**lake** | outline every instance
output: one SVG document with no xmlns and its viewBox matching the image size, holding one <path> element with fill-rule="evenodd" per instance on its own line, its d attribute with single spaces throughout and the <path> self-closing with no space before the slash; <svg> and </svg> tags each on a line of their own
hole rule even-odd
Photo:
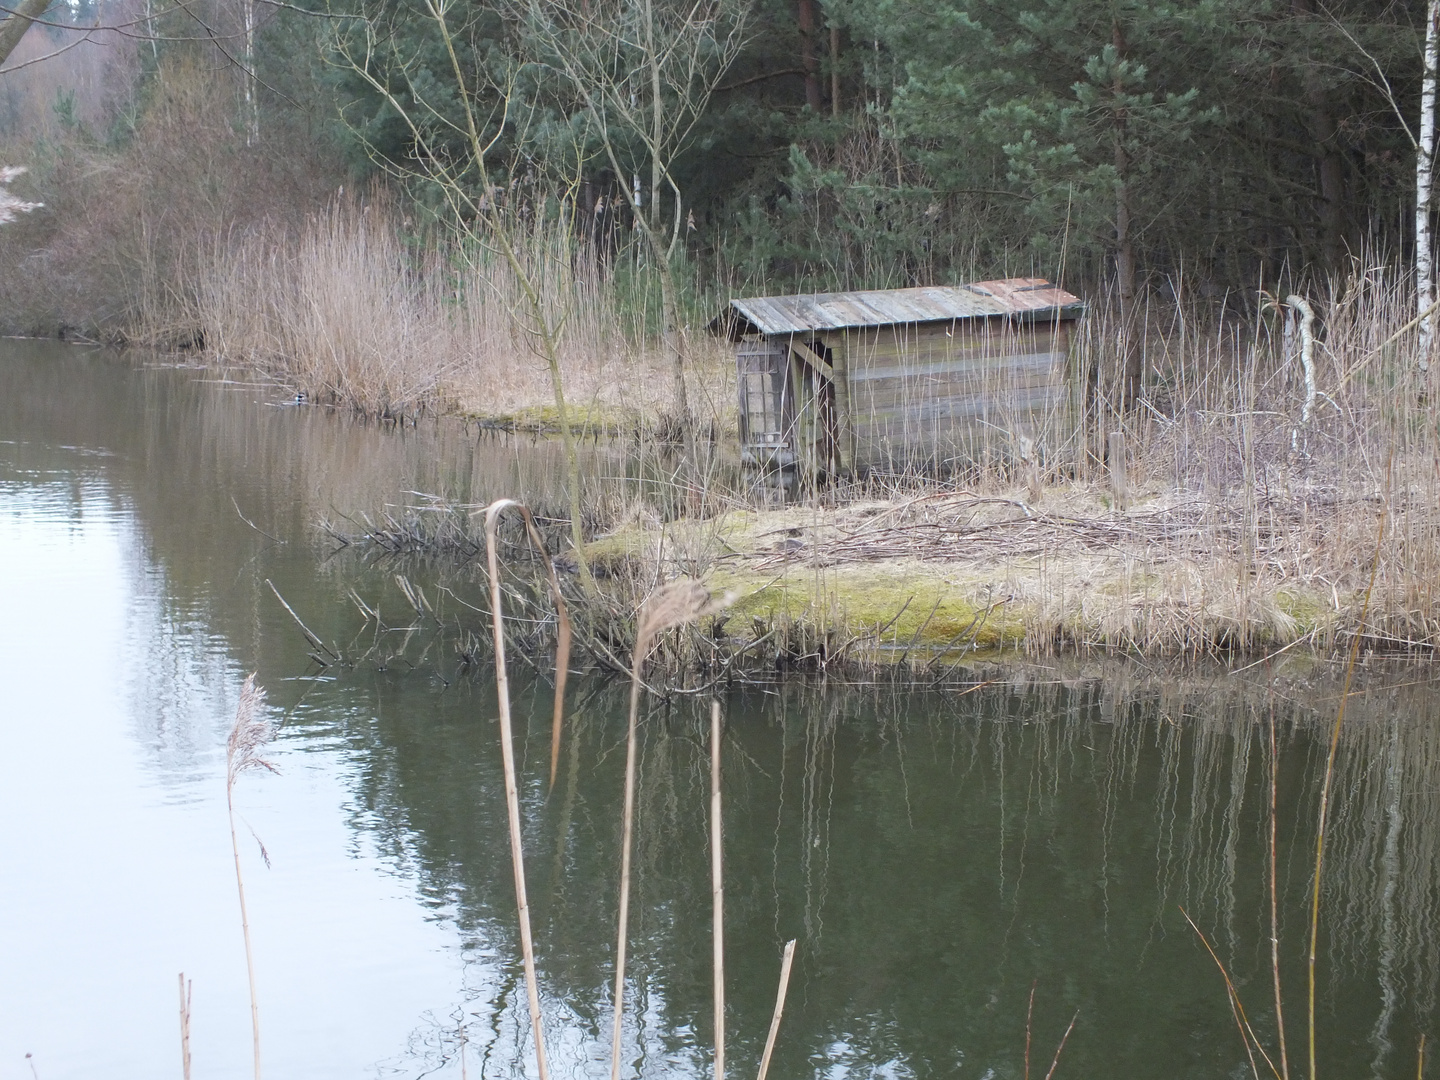
<svg viewBox="0 0 1440 1080">
<path fill-rule="evenodd" d="M 262 383 L 54 343 L 0 341 L 0 690 L 6 767 L 0 802 L 0 1080 L 180 1076 L 178 973 L 191 981 L 194 1075 L 213 1079 L 251 1075 L 249 1000 L 226 803 L 225 745 L 245 674 L 256 672 L 278 732 L 266 754 L 277 771 L 245 774 L 235 790 L 267 1073 L 307 1077 L 534 1076 L 506 829 L 493 677 L 459 654 L 488 632 L 480 561 L 391 557 L 332 539 L 385 512 L 425 516 L 434 496 L 475 506 L 504 495 L 561 508 L 563 463 L 555 443 L 433 422 L 394 431 L 296 404 Z M 1305 964 L 1318 790 L 1339 695 L 1340 664 L 1290 655 L 1242 670 L 1023 660 L 939 687 L 883 678 L 862 687 L 814 679 L 724 687 L 729 1074 L 753 1077 L 771 1018 L 783 943 L 798 947 L 772 1078 L 1024 1077 L 1044 1077 L 1073 1018 L 1055 1076 L 1243 1077 L 1252 1072 L 1217 964 L 1181 912 L 1183 906 L 1225 965 L 1261 1043 L 1276 1052 L 1269 913 L 1270 736 L 1274 730 L 1279 938 L 1290 1072 L 1305 1074 Z M 1360 673 L 1340 741 L 1318 946 L 1318 1071 L 1331 1076 L 1414 1076 L 1419 1033 L 1435 1030 L 1440 928 L 1440 700 L 1430 666 L 1371 664 Z M 519 659 L 515 693 L 526 853 L 551 1066 L 556 1077 L 607 1076 L 627 686 L 600 673 L 574 678 L 556 785 L 550 786 L 550 689 L 542 668 Z M 709 1076 L 711 1035 L 708 696 L 648 700 L 643 710 L 625 1076 Z M 638 471 L 626 446 L 587 443 L 583 471 L 598 486 Z M 318 635 L 356 661 L 322 668 L 268 582 Z"/>
</svg>

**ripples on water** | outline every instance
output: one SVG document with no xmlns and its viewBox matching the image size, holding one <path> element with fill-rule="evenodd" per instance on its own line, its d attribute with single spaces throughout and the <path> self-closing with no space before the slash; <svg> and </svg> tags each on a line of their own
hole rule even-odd
<svg viewBox="0 0 1440 1080">
<path fill-rule="evenodd" d="M 490 683 L 460 670 L 445 640 L 418 634 L 384 666 L 318 673 L 264 582 L 270 578 L 322 637 L 349 640 L 364 624 L 347 596 L 353 586 L 402 620 L 393 566 L 328 553 L 312 527 L 324 515 L 363 513 L 417 490 L 475 503 L 519 491 L 558 502 L 558 458 L 548 444 L 484 439 L 450 426 L 393 434 L 266 402 L 265 391 L 60 347 L 0 345 L 0 548 L 7 604 L 0 626 L 0 731 L 9 768 L 0 790 L 0 1076 L 69 1076 L 150 1077 L 177 1070 L 176 972 L 194 978 L 196 1076 L 249 1074 L 248 1007 L 223 797 L 224 741 L 244 672 L 258 670 L 280 724 L 276 777 L 246 777 L 239 793 L 267 1066 L 272 1076 L 460 1075 L 461 1042 L 471 1075 L 524 1075 L 527 1041 Z M 1081 1014 L 1056 1075 L 1221 1076 L 1248 1070 L 1217 970 L 1177 913 L 1183 903 L 1229 965 L 1260 1035 L 1273 1044 L 1266 890 L 1267 723 L 1274 714 L 1279 738 L 1279 874 L 1292 1067 L 1303 1058 L 1303 958 L 1316 786 L 1337 694 L 1332 672 L 1292 661 L 1272 688 L 1261 670 L 1152 677 L 1133 667 L 1037 669 L 970 693 L 790 684 L 726 697 L 729 1056 L 734 1076 L 752 1072 L 769 1021 L 782 941 L 799 938 L 798 960 L 773 1077 L 1020 1076 L 1029 990 L 1035 985 L 1033 1070 L 1040 1076 L 1072 1014 Z M 1369 672 L 1344 733 L 1326 881 L 1320 1014 L 1322 1067 L 1333 1075 L 1414 1075 L 1416 1037 L 1436 1016 L 1440 715 L 1426 668 Z M 549 689 L 521 679 L 526 844 L 554 1069 L 558 1076 L 608 1075 L 608 1019 L 625 687 L 581 679 L 555 791 L 547 791 Z M 710 1021 L 704 702 L 651 702 L 644 722 L 629 1066 L 645 1077 L 705 1074 Z M 483 586 L 475 568 L 405 566 L 416 581 L 477 603 Z M 587 469 L 596 477 L 630 468 L 620 452 L 597 447 Z M 266 871 L 246 828 L 264 840 L 274 864 Z"/>
</svg>

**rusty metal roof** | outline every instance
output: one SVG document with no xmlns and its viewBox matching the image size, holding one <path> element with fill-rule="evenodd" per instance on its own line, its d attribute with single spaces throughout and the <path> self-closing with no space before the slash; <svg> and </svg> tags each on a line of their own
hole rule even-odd
<svg viewBox="0 0 1440 1080">
<path fill-rule="evenodd" d="M 738 338 L 746 334 L 776 335 L 858 327 L 950 321 L 997 316 L 1073 319 L 1083 313 L 1084 306 L 1078 297 L 1040 278 L 1016 278 L 963 285 L 736 299 L 710 323 L 710 332 Z"/>
</svg>

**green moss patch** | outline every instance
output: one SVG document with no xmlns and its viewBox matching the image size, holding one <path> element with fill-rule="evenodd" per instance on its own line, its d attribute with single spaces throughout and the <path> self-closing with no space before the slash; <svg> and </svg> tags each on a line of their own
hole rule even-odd
<svg viewBox="0 0 1440 1080">
<path fill-rule="evenodd" d="M 809 624 L 830 637 L 840 634 L 881 648 L 935 650 L 970 648 L 987 649 L 1020 642 L 1025 635 L 1023 615 L 1001 599 L 985 596 L 988 590 L 977 583 L 962 584 L 934 569 L 922 566 L 901 568 L 891 565 L 850 565 L 829 569 L 787 568 L 784 573 L 761 575 L 748 568 L 720 567 L 707 576 L 706 585 L 718 592 L 730 592 L 736 597 L 729 612 L 732 622 L 761 629 L 778 622 Z"/>
<path fill-rule="evenodd" d="M 567 411 L 571 433 L 581 436 L 615 436 L 634 430 L 639 422 L 639 414 L 634 410 L 616 406 L 593 404 L 567 406 Z M 470 412 L 465 418 L 499 430 L 543 434 L 559 434 L 563 429 L 559 409 L 551 404 L 527 406 L 507 413 L 486 414 Z"/>
</svg>

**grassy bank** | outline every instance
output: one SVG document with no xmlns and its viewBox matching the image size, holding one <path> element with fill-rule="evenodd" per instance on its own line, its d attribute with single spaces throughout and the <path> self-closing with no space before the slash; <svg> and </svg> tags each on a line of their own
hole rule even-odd
<svg viewBox="0 0 1440 1080">
<path fill-rule="evenodd" d="M 1169 657 L 1244 656 L 1297 644 L 1327 653 L 1358 632 L 1379 649 L 1430 649 L 1431 638 L 1418 636 L 1414 612 L 1393 601 L 1361 628 L 1365 583 L 1360 573 L 1292 575 L 1283 571 L 1283 538 L 1273 538 L 1247 568 L 1241 526 L 1234 508 L 1202 506 L 1158 486 L 1142 489 L 1126 511 L 1116 510 L 1098 485 L 1076 482 L 1045 489 L 1034 503 L 1025 490 L 951 491 L 886 500 L 860 499 L 840 506 L 731 511 L 710 520 L 650 526 L 631 524 L 591 544 L 586 554 L 600 571 L 631 582 L 689 573 L 734 601 L 711 635 L 729 655 L 749 655 L 753 664 L 816 668 L 956 659 L 969 654 L 1041 657 L 1064 653 L 1119 653 Z M 1309 557 L 1341 557 L 1338 552 L 1311 550 Z M 1372 507 L 1349 508 L 1375 521 Z"/>
</svg>

